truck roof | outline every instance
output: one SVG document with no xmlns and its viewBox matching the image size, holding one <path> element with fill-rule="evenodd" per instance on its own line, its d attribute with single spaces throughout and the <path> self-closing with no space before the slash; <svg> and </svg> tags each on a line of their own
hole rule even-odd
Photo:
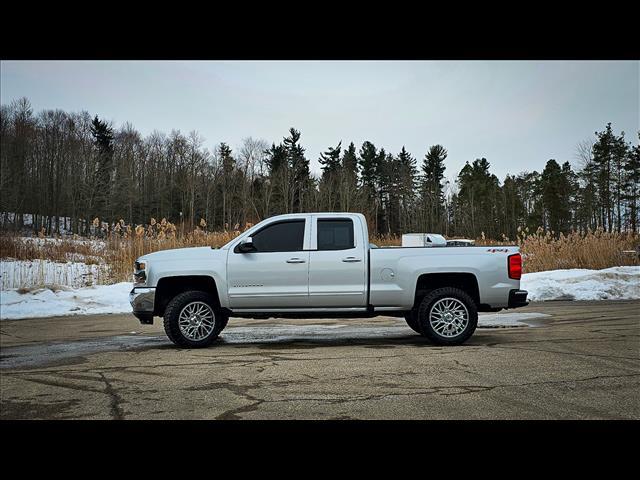
<svg viewBox="0 0 640 480">
<path fill-rule="evenodd" d="M 362 215 L 361 213 L 353 212 L 307 212 L 305 213 L 293 213 L 274 215 L 268 218 L 285 217 L 283 216 L 290 217 L 313 215 Z"/>
<path fill-rule="evenodd" d="M 351 217 L 356 216 L 362 219 L 365 224 L 366 222 L 364 215 L 360 213 L 352 212 L 309 212 L 305 213 L 292 213 L 275 215 L 267 218 L 263 219 L 260 223 L 266 220 L 271 220 L 280 218 L 285 219 L 292 219 L 304 217 L 311 215 L 325 217 Z"/>
</svg>

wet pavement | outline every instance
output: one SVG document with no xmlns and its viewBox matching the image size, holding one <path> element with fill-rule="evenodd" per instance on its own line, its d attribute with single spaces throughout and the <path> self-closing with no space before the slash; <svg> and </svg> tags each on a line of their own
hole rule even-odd
<svg viewBox="0 0 640 480">
<path fill-rule="evenodd" d="M 409 329 L 401 318 L 379 317 L 372 319 L 256 320 L 231 319 L 219 340 L 209 349 L 179 350 L 165 337 L 159 318 L 152 326 L 140 325 L 132 315 L 109 315 L 4 321 L 0 325 L 0 419 L 39 418 L 295 419 L 552 418 L 640 418 L 640 301 L 635 301 L 603 302 L 546 302 L 502 314 L 483 315 L 483 326 L 504 328 L 479 328 L 467 344 L 459 347 L 436 347 Z"/>
</svg>

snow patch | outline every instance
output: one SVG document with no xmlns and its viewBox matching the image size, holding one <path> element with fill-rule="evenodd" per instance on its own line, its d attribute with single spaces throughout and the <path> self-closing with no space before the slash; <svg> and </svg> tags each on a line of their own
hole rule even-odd
<svg viewBox="0 0 640 480">
<path fill-rule="evenodd" d="M 130 313 L 131 309 L 128 295 L 132 288 L 132 282 L 123 282 L 115 284 L 76 289 L 62 289 L 55 291 L 49 288 L 42 288 L 23 293 L 17 290 L 0 291 L 0 319 L 4 320 L 74 315 Z"/>
<path fill-rule="evenodd" d="M 524 274 L 521 281 L 521 289 L 529 291 L 528 300 L 533 301 L 564 300 L 605 300 L 640 299 L 640 266 L 621 266 L 601 270 L 575 269 L 546 271 Z"/>
</svg>

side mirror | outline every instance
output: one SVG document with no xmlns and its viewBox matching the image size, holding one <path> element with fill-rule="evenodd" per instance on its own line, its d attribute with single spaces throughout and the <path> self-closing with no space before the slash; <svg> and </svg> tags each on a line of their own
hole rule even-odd
<svg viewBox="0 0 640 480">
<path fill-rule="evenodd" d="M 256 249 L 253 243 L 252 237 L 246 237 L 238 246 L 238 251 L 241 253 L 247 253 L 256 251 Z"/>
</svg>

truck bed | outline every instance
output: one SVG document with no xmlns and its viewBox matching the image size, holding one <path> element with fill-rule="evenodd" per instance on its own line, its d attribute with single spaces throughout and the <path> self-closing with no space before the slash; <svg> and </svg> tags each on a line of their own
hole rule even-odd
<svg viewBox="0 0 640 480">
<path fill-rule="evenodd" d="M 370 303 L 376 307 L 392 309 L 412 304 L 416 289 L 416 282 L 424 275 L 460 273 L 473 275 L 477 284 L 478 293 L 482 302 L 498 308 L 508 307 L 509 290 L 519 289 L 519 281 L 508 277 L 507 269 L 508 255 L 518 253 L 518 246 L 497 246 L 431 247 L 395 247 L 373 248 L 369 250 L 370 276 Z"/>
</svg>

